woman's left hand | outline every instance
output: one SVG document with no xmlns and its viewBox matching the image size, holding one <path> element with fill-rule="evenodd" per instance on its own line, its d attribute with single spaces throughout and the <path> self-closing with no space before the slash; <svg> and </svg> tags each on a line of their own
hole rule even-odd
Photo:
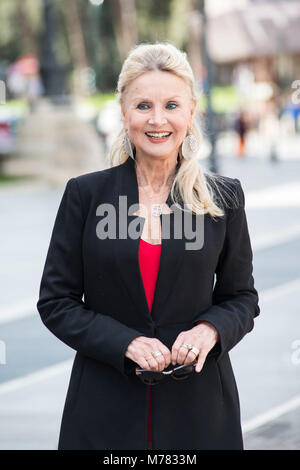
<svg viewBox="0 0 300 470">
<path fill-rule="evenodd" d="M 178 364 L 187 364 L 193 362 L 197 358 L 197 363 L 195 369 L 196 372 L 200 372 L 202 368 L 208 353 L 216 343 L 218 338 L 218 333 L 214 326 L 208 322 L 204 321 L 189 330 L 181 332 L 177 337 L 172 347 L 171 354 L 171 360 L 173 365 Z M 196 356 L 194 352 L 190 351 L 184 345 L 188 343 L 199 350 L 199 355 Z"/>
</svg>

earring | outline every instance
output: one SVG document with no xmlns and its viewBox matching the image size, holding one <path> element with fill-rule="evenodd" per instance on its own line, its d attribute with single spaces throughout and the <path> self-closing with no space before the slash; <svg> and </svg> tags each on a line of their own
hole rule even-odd
<svg viewBox="0 0 300 470">
<path fill-rule="evenodd" d="M 192 128 L 190 128 L 189 132 L 189 136 L 188 134 L 183 141 L 182 146 L 182 154 L 185 159 L 192 159 L 199 149 L 198 141 L 194 134 L 192 132 Z"/>
<path fill-rule="evenodd" d="M 131 143 L 126 130 L 125 131 L 125 135 L 123 141 L 123 146 L 125 153 L 129 155 L 133 160 L 135 160 Z"/>
</svg>

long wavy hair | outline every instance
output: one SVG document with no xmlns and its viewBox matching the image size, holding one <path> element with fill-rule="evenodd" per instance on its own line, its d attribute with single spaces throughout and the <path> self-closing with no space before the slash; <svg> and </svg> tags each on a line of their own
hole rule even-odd
<svg viewBox="0 0 300 470">
<path fill-rule="evenodd" d="M 238 204 L 237 197 L 233 190 L 224 177 L 209 171 L 204 172 L 196 157 L 188 160 L 182 156 L 182 143 L 178 149 L 179 163 L 171 189 L 171 197 L 175 204 L 181 208 L 182 204 L 195 214 L 204 214 L 209 213 L 213 218 L 224 216 L 224 208 Z M 144 73 L 151 71 L 163 71 L 171 73 L 183 79 L 190 89 L 193 98 L 198 99 L 195 84 L 195 79 L 185 52 L 181 51 L 171 44 L 167 42 L 153 44 L 143 43 L 133 47 L 124 62 L 119 76 L 116 90 L 118 103 L 122 106 L 127 87 L 132 81 Z M 125 162 L 129 156 L 124 150 L 123 143 L 126 130 L 122 128 L 110 148 L 108 156 L 111 167 L 119 165 Z M 194 117 L 191 125 L 192 132 L 200 143 L 202 140 L 202 130 Z"/>
</svg>

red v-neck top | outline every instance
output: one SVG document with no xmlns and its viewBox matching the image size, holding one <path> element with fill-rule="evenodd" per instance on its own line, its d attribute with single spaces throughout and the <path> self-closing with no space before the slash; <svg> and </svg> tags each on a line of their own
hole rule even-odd
<svg viewBox="0 0 300 470">
<path fill-rule="evenodd" d="M 147 242 L 140 238 L 139 251 L 139 260 L 140 270 L 143 282 L 148 305 L 150 313 L 151 313 L 155 289 L 158 272 L 159 268 L 161 251 L 161 244 L 155 245 Z M 151 386 L 149 386 L 149 402 L 148 425 L 148 444 L 152 445 L 152 423 L 151 400 Z"/>
<path fill-rule="evenodd" d="M 154 245 L 140 238 L 139 249 L 139 262 L 140 270 L 145 292 L 146 297 L 150 313 L 151 313 L 155 289 L 160 262 L 161 250 L 161 244 Z M 152 443 L 152 422 L 151 399 L 151 386 L 149 386 L 149 402 L 148 425 L 148 445 Z M 196 324 L 202 323 L 199 320 Z"/>
</svg>

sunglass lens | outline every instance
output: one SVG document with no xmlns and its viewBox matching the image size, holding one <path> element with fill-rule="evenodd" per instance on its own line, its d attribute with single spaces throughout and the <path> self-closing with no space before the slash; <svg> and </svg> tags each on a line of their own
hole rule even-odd
<svg viewBox="0 0 300 470">
<path fill-rule="evenodd" d="M 174 379 L 179 380 L 183 380 L 189 377 L 190 375 L 194 370 L 194 366 L 189 364 L 181 368 L 175 369 L 173 375 Z"/>
<path fill-rule="evenodd" d="M 159 383 L 163 380 L 164 376 L 158 371 L 143 371 L 139 376 L 143 383 L 147 385 L 155 385 Z"/>
</svg>

